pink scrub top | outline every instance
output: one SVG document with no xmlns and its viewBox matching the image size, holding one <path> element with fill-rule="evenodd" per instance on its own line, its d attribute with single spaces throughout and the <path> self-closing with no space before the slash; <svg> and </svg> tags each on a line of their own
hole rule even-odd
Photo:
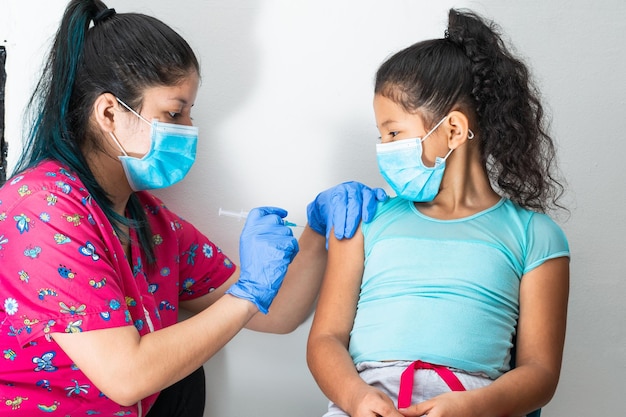
<svg viewBox="0 0 626 417">
<path fill-rule="evenodd" d="M 131 407 L 121 406 L 106 398 L 49 336 L 51 332 L 78 332 L 134 325 L 141 336 L 177 322 L 179 302 L 203 296 L 223 284 L 234 272 L 235 266 L 213 243 L 189 223 L 167 209 L 159 199 L 146 192 L 136 193 L 146 211 L 152 231 L 156 264 L 148 265 L 137 243 L 132 245 L 132 258 L 129 262 L 111 224 L 76 175 L 58 162 L 46 161 L 7 181 L 0 191 L 0 416 L 54 414 L 59 415 L 144 416 L 157 398 L 156 394 Z M 131 232 L 131 239 L 136 243 L 136 235 Z"/>
</svg>

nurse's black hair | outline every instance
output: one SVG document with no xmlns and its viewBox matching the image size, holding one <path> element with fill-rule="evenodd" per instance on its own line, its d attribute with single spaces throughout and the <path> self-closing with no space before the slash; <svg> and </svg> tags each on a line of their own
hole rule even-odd
<svg viewBox="0 0 626 417">
<path fill-rule="evenodd" d="M 154 260 L 152 236 L 145 212 L 136 195 L 132 194 L 127 206 L 128 218 L 114 212 L 112 201 L 96 179 L 87 162 L 86 152 L 102 152 L 101 137 L 89 122 L 95 100 L 103 93 L 111 93 L 135 109 L 141 108 L 143 92 L 150 87 L 176 85 L 195 72 L 200 73 L 197 59 L 187 42 L 166 24 L 152 17 L 134 13 L 118 14 L 99 0 L 71 0 L 66 8 L 42 75 L 30 100 L 31 126 L 27 142 L 15 171 L 20 172 L 46 159 L 56 160 L 66 165 L 79 176 L 93 198 L 111 222 L 117 234 L 123 238 L 130 238 L 122 226 L 128 226 L 137 230 L 139 241 L 151 264 Z"/>
<path fill-rule="evenodd" d="M 419 111 L 424 114 L 426 124 L 430 125 L 458 107 L 479 124 L 473 128 L 480 142 L 481 154 L 491 180 L 503 195 L 524 207 L 542 212 L 561 206 L 556 202 L 563 193 L 563 187 L 554 174 L 555 150 L 553 141 L 548 132 L 539 93 L 531 81 L 529 71 L 525 64 L 508 50 L 499 33 L 499 28 L 492 22 L 485 20 L 473 12 L 450 9 L 445 38 L 422 41 L 396 53 L 383 63 L 376 74 L 375 92 L 392 100 L 410 112 Z"/>
</svg>

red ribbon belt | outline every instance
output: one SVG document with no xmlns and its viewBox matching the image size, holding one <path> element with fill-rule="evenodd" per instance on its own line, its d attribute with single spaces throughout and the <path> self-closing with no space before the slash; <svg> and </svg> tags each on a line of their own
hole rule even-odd
<svg viewBox="0 0 626 417">
<path fill-rule="evenodd" d="M 465 391 L 465 388 L 455 374 L 447 367 L 424 362 L 418 360 L 412 363 L 405 369 L 401 375 L 399 392 L 398 397 L 398 408 L 405 408 L 410 406 L 412 397 L 414 376 L 414 372 L 419 369 L 430 369 L 435 371 L 439 375 L 452 391 Z"/>
</svg>

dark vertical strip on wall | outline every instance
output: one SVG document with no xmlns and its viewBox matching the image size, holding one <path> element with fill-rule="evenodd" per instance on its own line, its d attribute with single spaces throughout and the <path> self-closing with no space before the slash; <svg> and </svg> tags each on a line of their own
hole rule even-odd
<svg viewBox="0 0 626 417">
<path fill-rule="evenodd" d="M 6 58 L 6 49 L 4 46 L 0 46 L 0 186 L 3 185 L 6 180 L 7 163 L 8 145 L 5 140 L 4 133 L 5 121 L 4 123 L 5 115 L 5 96 L 6 74 L 5 68 Z"/>
</svg>

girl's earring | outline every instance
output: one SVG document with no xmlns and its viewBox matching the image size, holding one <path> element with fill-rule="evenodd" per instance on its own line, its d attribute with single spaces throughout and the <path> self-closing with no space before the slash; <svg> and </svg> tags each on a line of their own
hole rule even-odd
<svg viewBox="0 0 626 417">
<path fill-rule="evenodd" d="M 475 136 L 472 130 L 470 129 L 468 129 L 468 140 L 470 140 L 474 139 Z"/>
</svg>

